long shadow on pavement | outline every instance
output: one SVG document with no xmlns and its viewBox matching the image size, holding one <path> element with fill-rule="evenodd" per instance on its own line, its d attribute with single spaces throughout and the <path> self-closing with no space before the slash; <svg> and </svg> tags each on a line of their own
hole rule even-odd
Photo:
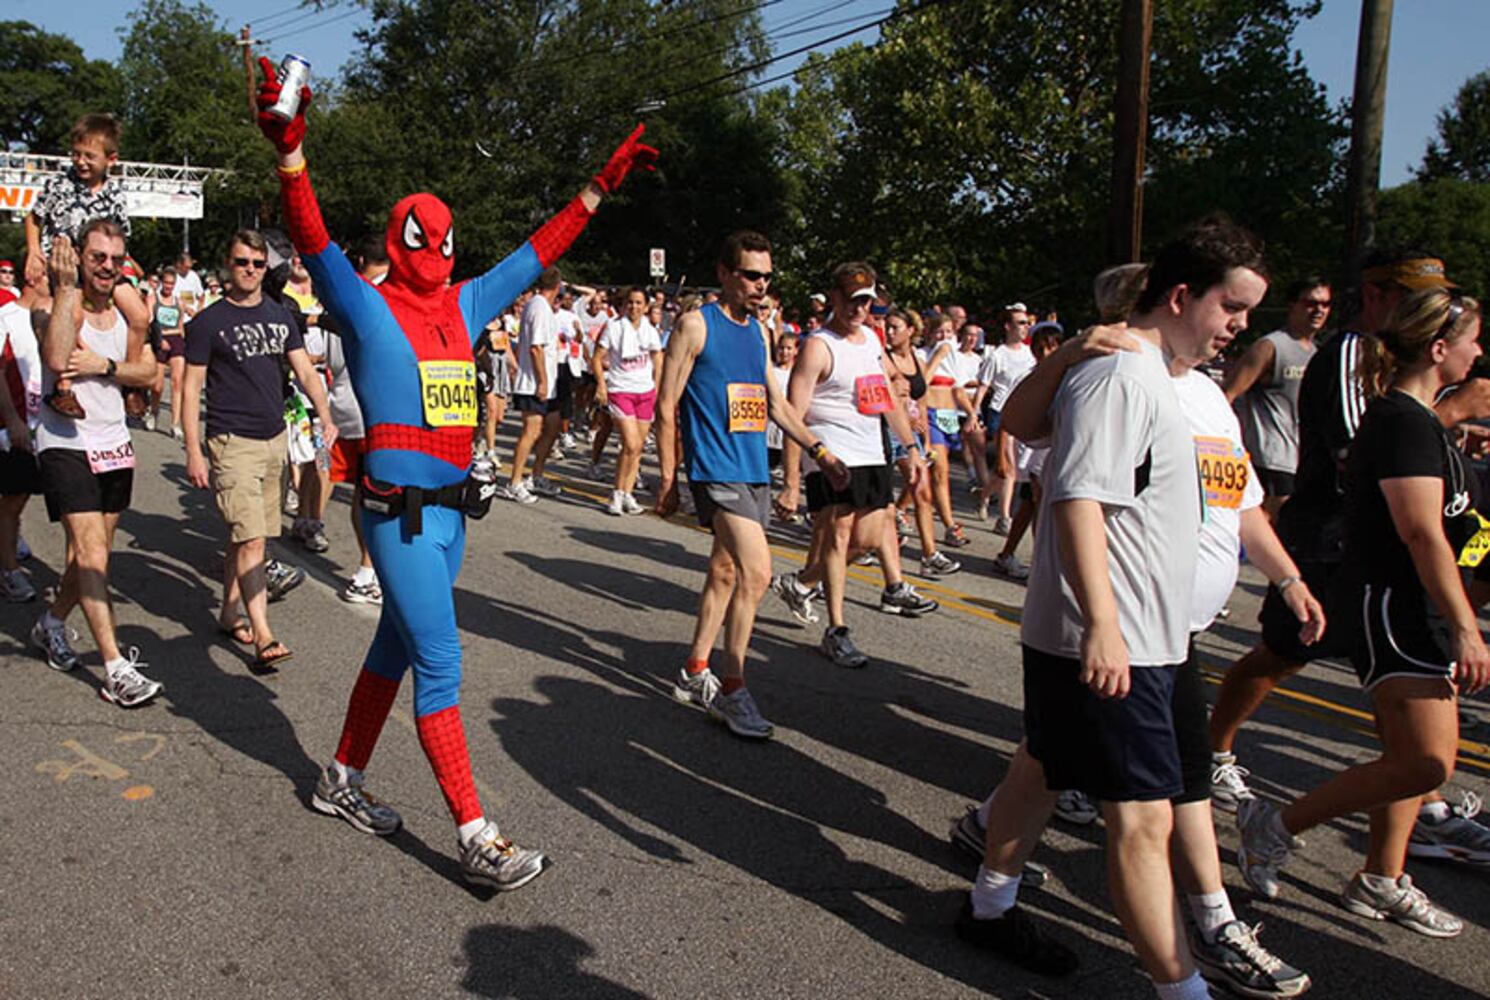
<svg viewBox="0 0 1490 1000">
<path fill-rule="evenodd" d="M 475 995 L 503 1000 L 648 1000 L 647 995 L 581 969 L 581 961 L 595 954 L 594 948 L 584 940 L 559 927 L 543 926 L 529 929 L 491 924 L 470 929 L 463 940 L 469 968 L 461 986 Z"/>
</svg>

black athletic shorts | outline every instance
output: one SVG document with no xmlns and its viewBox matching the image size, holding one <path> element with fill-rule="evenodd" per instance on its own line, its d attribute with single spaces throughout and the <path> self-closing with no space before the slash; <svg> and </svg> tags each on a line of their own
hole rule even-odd
<svg viewBox="0 0 1490 1000">
<path fill-rule="evenodd" d="M 39 466 L 48 515 L 52 522 L 59 522 L 63 515 L 88 512 L 119 513 L 128 507 L 132 493 L 133 469 L 124 469 L 96 474 L 90 468 L 85 451 L 53 448 L 40 452 Z"/>
<path fill-rule="evenodd" d="M 1054 790 L 1078 789 L 1103 802 L 1173 800 L 1184 794 L 1184 778 L 1173 712 L 1178 666 L 1138 667 L 1130 669 L 1131 689 L 1126 698 L 1101 699 L 1079 680 L 1081 662 L 1045 653 L 1023 645 L 1024 720 L 1028 751 L 1045 769 L 1047 789 Z"/>
<path fill-rule="evenodd" d="M 1432 678 L 1448 680 L 1453 676 L 1448 623 L 1432 609 L 1421 587 L 1397 588 L 1387 585 L 1366 583 L 1358 586 L 1341 586 L 1333 593 L 1327 616 L 1333 629 L 1338 622 L 1339 634 L 1351 636 L 1349 657 L 1361 683 L 1368 692 L 1384 679 L 1404 677 Z"/>
<path fill-rule="evenodd" d="M 1269 585 L 1258 617 L 1263 642 L 1268 649 L 1286 662 L 1302 665 L 1312 660 L 1346 655 L 1348 651 L 1347 629 L 1336 628 L 1328 621 L 1325 633 L 1313 646 L 1305 646 L 1299 639 L 1300 623 L 1275 587 Z M 1324 603 L 1330 593 L 1332 582 L 1340 566 L 1339 562 L 1296 559 L 1302 579 L 1316 598 Z"/>
<path fill-rule="evenodd" d="M 514 394 L 513 399 L 513 405 L 520 414 L 535 414 L 541 416 L 547 415 L 553 407 L 554 401 L 541 399 L 533 394 Z"/>
<path fill-rule="evenodd" d="M 1211 794 L 1212 754 L 1209 733 L 1209 706 L 1205 692 L 1205 681 L 1199 666 L 1192 635 L 1186 661 L 1175 673 L 1172 707 L 1174 731 L 1180 759 L 1183 791 L 1172 799 L 1176 805 L 1210 800 Z"/>
<path fill-rule="evenodd" d="M 1261 466 L 1254 466 L 1258 481 L 1267 496 L 1274 497 L 1288 497 L 1293 494 L 1295 486 L 1295 473 L 1265 468 Z"/>
<path fill-rule="evenodd" d="M 850 467 L 850 481 L 844 490 L 834 490 L 826 475 L 820 471 L 809 472 L 805 482 L 805 492 L 808 510 L 814 513 L 828 506 L 845 505 L 855 510 L 870 511 L 888 506 L 893 498 L 892 468 L 888 465 Z"/>
<path fill-rule="evenodd" d="M 551 409 L 556 408 L 563 420 L 569 420 L 573 418 L 574 402 L 574 385 L 578 380 L 565 361 L 561 361 L 557 373 L 555 398 L 549 404 Z"/>
<path fill-rule="evenodd" d="M 43 490 L 38 462 L 35 453 L 17 448 L 13 448 L 0 453 L 0 496 L 39 495 Z"/>
</svg>

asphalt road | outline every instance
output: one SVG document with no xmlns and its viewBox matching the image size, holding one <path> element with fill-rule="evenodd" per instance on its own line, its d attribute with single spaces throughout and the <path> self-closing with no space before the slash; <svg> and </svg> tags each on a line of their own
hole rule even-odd
<svg viewBox="0 0 1490 1000">
<path fill-rule="evenodd" d="M 798 628 L 769 595 L 752 648 L 751 687 L 778 736 L 764 745 L 743 743 L 670 697 L 670 680 L 684 655 L 710 538 L 685 519 L 610 518 L 598 508 L 609 489 L 580 478 L 581 461 L 559 463 L 568 493 L 529 507 L 500 503 L 472 531 L 456 598 L 466 658 L 463 711 L 483 803 L 510 836 L 549 852 L 554 867 L 523 891 L 495 896 L 463 886 L 454 858 L 453 828 L 413 732 L 407 684 L 369 770 L 369 787 L 403 812 L 405 830 L 385 842 L 308 809 L 316 771 L 333 751 L 348 694 L 377 613 L 335 597 L 355 556 L 344 496 L 333 504 L 325 556 L 280 546 L 312 579 L 272 611 L 277 632 L 297 656 L 272 678 L 251 675 L 244 652 L 214 633 L 223 530 L 209 496 L 186 485 L 180 448 L 164 435 L 136 432 L 141 464 L 111 566 L 121 639 L 136 646 L 167 690 L 155 704 L 125 713 L 94 696 L 100 667 L 88 636 L 78 643 L 83 670 L 53 673 L 26 645 L 39 605 L 0 606 L 0 756 L 9 761 L 0 816 L 0 998 L 277 997 L 748 998 L 1151 997 L 1105 900 L 1101 827 L 1051 826 L 1038 856 L 1055 875 L 1024 902 L 1059 925 L 1084 962 L 1078 975 L 1058 982 L 1031 976 L 962 946 L 949 929 L 973 870 L 945 842 L 950 821 L 997 781 L 1021 732 L 1017 623 L 1023 588 L 991 576 L 996 537 L 972 519 L 963 574 L 925 586 L 944 609 L 915 622 L 877 612 L 877 571 L 852 571 L 850 623 L 872 666 L 851 673 L 816 655 L 818 632 Z M 1242 916 L 1267 923 L 1263 941 L 1314 976 L 1316 997 L 1477 997 L 1487 992 L 1488 873 L 1426 862 L 1410 866 L 1420 885 L 1470 924 L 1460 940 L 1437 941 L 1347 914 L 1334 901 L 1364 845 L 1364 817 L 1315 831 L 1275 903 L 1254 899 L 1231 865 L 1235 828 L 1217 814 L 1229 888 Z M 1259 787 L 1283 795 L 1374 753 L 1354 675 L 1338 665 L 1314 665 L 1265 707 L 1240 744 Z M 1230 619 L 1201 640 L 1208 665 L 1218 671 L 1253 640 L 1259 577 L 1245 569 Z M 37 500 L 24 517 L 35 584 L 53 584 L 62 542 Z M 1490 748 L 1467 739 L 1454 790 L 1485 791 Z M 778 569 L 800 563 L 801 534 L 775 538 Z"/>
</svg>

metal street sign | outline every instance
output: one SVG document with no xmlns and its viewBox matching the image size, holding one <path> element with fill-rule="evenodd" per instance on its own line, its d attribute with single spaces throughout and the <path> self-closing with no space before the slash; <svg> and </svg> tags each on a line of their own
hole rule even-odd
<svg viewBox="0 0 1490 1000">
<path fill-rule="evenodd" d="M 665 250 L 662 248 L 651 248 L 649 253 L 650 271 L 650 275 L 654 278 L 663 278 L 666 274 L 666 269 Z"/>
</svg>

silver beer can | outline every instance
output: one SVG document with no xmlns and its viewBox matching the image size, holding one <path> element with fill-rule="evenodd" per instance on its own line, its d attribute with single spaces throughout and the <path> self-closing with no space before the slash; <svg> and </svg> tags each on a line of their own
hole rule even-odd
<svg viewBox="0 0 1490 1000">
<path fill-rule="evenodd" d="M 311 67 L 309 61 L 297 54 L 287 54 L 278 70 L 281 87 L 279 98 L 268 110 L 269 114 L 284 121 L 289 121 L 295 118 L 300 109 L 301 89 L 308 84 L 311 78 Z"/>
</svg>

